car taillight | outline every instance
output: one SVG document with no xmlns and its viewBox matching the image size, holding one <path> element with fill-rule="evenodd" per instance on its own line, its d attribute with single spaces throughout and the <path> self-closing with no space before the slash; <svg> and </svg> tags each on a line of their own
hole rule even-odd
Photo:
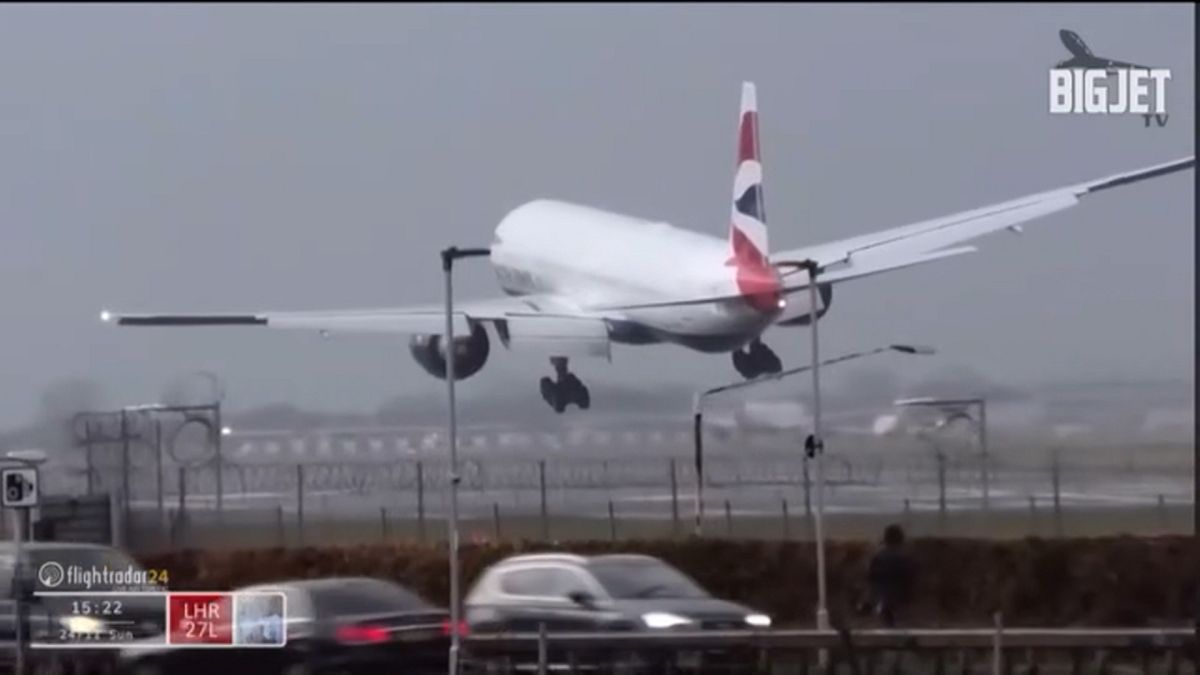
<svg viewBox="0 0 1200 675">
<path fill-rule="evenodd" d="M 459 620 L 457 634 L 460 636 L 465 636 L 469 634 L 469 629 L 467 621 Z M 452 623 L 449 619 L 442 621 L 442 631 L 443 635 L 448 636 L 452 635 L 453 631 Z"/>
<path fill-rule="evenodd" d="M 390 639 L 390 632 L 387 627 L 374 625 L 346 625 L 338 627 L 335 634 L 337 640 L 344 644 L 374 644 L 386 642 Z"/>
</svg>

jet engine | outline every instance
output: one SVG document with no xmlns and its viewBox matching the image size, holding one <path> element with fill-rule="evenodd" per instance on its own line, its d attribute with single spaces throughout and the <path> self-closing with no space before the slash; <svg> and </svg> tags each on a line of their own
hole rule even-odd
<svg viewBox="0 0 1200 675">
<path fill-rule="evenodd" d="M 805 326 L 810 324 L 809 290 L 802 291 L 790 294 L 787 299 L 787 305 L 783 312 L 781 319 L 776 321 L 777 326 Z M 832 303 L 832 284 L 817 284 L 818 299 L 817 318 L 823 318 Z"/>
<path fill-rule="evenodd" d="M 469 377 L 481 370 L 487 360 L 490 350 L 490 342 L 484 326 L 480 323 L 472 322 L 470 336 L 454 337 L 455 361 L 455 380 L 461 380 Z M 447 367 L 444 334 L 424 334 L 412 336 L 409 347 L 415 360 L 426 372 L 440 379 L 446 379 Z"/>
</svg>

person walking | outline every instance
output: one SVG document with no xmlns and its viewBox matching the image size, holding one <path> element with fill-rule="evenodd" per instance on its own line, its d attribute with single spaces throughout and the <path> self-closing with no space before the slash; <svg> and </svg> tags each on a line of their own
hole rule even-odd
<svg viewBox="0 0 1200 675">
<path fill-rule="evenodd" d="M 873 609 L 884 625 L 890 628 L 895 627 L 898 613 L 910 599 L 915 575 L 915 564 L 905 547 L 905 534 L 900 525 L 890 524 L 884 530 L 882 547 L 871 559 L 868 573 Z"/>
</svg>

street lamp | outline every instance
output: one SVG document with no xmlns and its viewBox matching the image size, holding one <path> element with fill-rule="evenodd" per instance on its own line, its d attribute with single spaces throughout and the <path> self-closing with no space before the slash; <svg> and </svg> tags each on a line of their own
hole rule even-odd
<svg viewBox="0 0 1200 675">
<path fill-rule="evenodd" d="M 821 431 L 821 409 L 819 369 L 818 326 L 819 321 L 817 276 L 820 269 L 818 263 L 814 260 L 810 259 L 803 262 L 802 267 L 807 270 L 809 277 L 809 311 L 812 336 L 811 340 L 813 397 L 813 432 L 806 444 L 806 451 L 816 459 L 817 502 L 816 515 L 814 522 L 818 579 L 818 606 L 816 612 L 817 630 L 829 630 L 827 604 L 825 558 L 823 524 L 824 506 L 824 464 L 823 459 L 824 449 Z M 825 668 L 827 655 L 823 649 L 820 653 L 820 665 Z"/>
<path fill-rule="evenodd" d="M 739 381 L 710 388 L 696 393 L 693 400 L 693 433 L 694 459 L 697 476 L 695 498 L 695 522 L 694 531 L 697 536 L 702 535 L 703 503 L 703 449 L 702 434 L 704 403 L 709 396 L 729 391 L 781 380 L 786 377 L 811 370 L 813 365 L 806 365 L 751 379 Z M 937 352 L 931 347 L 894 344 L 869 350 L 850 353 L 823 361 L 819 365 L 828 366 L 865 357 L 890 352 L 914 355 L 931 355 Z"/>
<path fill-rule="evenodd" d="M 16 651 L 14 669 L 15 675 L 25 675 L 25 625 L 23 609 L 24 605 L 23 595 L 25 586 L 22 559 L 23 555 L 22 544 L 29 526 L 29 508 L 21 508 L 16 511 L 17 521 L 14 537 L 14 557 L 13 572 L 15 595 L 14 603 Z M 8 460 L 35 469 L 47 460 L 47 453 L 38 449 L 8 451 L 4 456 Z"/>
<path fill-rule="evenodd" d="M 223 382 L 217 374 L 207 370 L 203 370 L 195 373 L 211 381 L 213 392 L 213 411 L 214 417 L 213 426 L 217 433 L 213 434 L 212 441 L 215 448 L 215 457 L 214 461 L 215 471 L 216 508 L 217 510 L 218 522 L 223 522 L 223 497 L 224 499 L 222 437 L 226 435 L 221 422 L 221 408 L 225 395 L 225 388 Z"/>
<path fill-rule="evenodd" d="M 987 442 L 986 399 L 981 397 L 955 398 L 918 397 L 893 401 L 896 407 L 923 407 L 940 408 L 945 415 L 944 423 L 956 418 L 964 418 L 975 424 L 981 455 L 981 473 L 982 509 L 986 518 L 990 511 L 990 501 L 989 468 L 990 459 Z M 977 408 L 978 418 L 973 417 L 966 411 L 970 408 Z"/>
<path fill-rule="evenodd" d="M 452 274 L 454 261 L 461 258 L 489 256 L 490 248 L 460 249 L 452 246 L 441 251 L 442 266 L 445 279 L 445 344 L 446 376 L 448 399 L 448 431 L 450 506 L 448 529 L 449 542 L 450 608 L 451 639 L 448 668 L 450 675 L 457 675 L 460 649 L 460 624 L 461 610 L 460 603 L 458 505 L 458 489 L 461 478 L 458 473 L 457 450 L 457 431 L 455 385 L 455 351 L 453 325 L 453 297 Z"/>
</svg>

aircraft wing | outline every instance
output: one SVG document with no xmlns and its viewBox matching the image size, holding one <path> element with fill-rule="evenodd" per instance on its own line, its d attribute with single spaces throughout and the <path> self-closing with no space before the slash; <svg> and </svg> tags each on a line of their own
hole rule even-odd
<svg viewBox="0 0 1200 675">
<path fill-rule="evenodd" d="M 622 318 L 614 314 L 581 311 L 564 299 L 547 295 L 525 296 L 456 302 L 453 315 L 453 329 L 456 336 L 468 336 L 473 323 L 492 323 L 504 346 L 510 349 L 530 347 L 551 351 L 564 356 L 599 356 L 610 358 L 608 334 L 606 319 Z M 101 313 L 101 320 L 121 326 L 155 327 L 246 326 L 291 330 L 310 330 L 324 335 L 341 334 L 444 334 L 446 326 L 444 307 L 431 305 L 402 308 L 354 309 L 319 311 L 270 311 L 254 313 L 194 313 L 130 314 L 106 311 Z"/>
<path fill-rule="evenodd" d="M 771 255 L 770 260 L 781 272 L 788 292 L 807 287 L 807 272 L 800 267 L 807 261 L 815 261 L 819 270 L 818 282 L 838 282 L 925 263 L 977 250 L 961 244 L 978 237 L 1005 229 L 1019 232 L 1022 224 L 1071 207 L 1089 194 L 1195 167 L 1194 156 L 1031 195 L 984 207 L 835 242 L 778 252 Z"/>
</svg>

